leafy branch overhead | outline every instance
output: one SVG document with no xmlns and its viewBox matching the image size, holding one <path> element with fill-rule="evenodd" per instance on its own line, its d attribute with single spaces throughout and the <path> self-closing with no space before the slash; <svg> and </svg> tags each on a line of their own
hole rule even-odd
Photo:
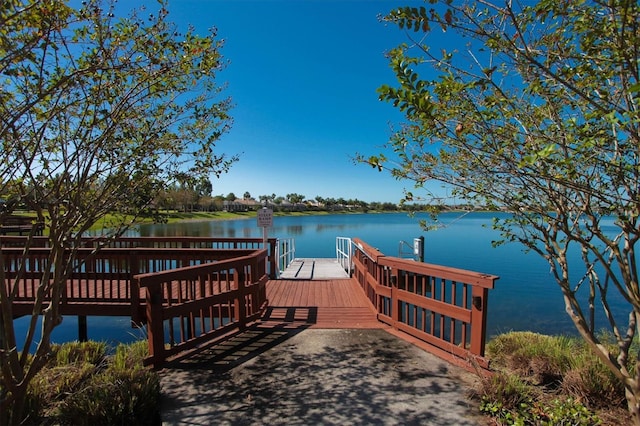
<svg viewBox="0 0 640 426">
<path fill-rule="evenodd" d="M 405 31 L 408 41 L 387 53 L 398 82 L 378 88 L 380 100 L 390 103 L 404 113 L 406 121 L 398 127 L 382 154 L 358 156 L 359 161 L 407 180 L 428 191 L 435 181 L 452 191 L 453 195 L 484 206 L 513 212 L 508 220 L 495 222 L 505 241 L 516 241 L 545 258 L 564 295 L 566 308 L 580 333 L 626 387 L 628 404 L 635 422 L 640 424 L 640 361 L 632 371 L 625 368 L 628 357 L 638 357 L 630 348 L 638 338 L 640 302 L 636 247 L 640 233 L 640 103 L 640 12 L 636 0 L 593 1 L 588 0 L 521 2 L 468 1 L 460 2 L 431 0 L 423 7 L 399 7 L 383 18 Z M 607 351 L 594 333 L 605 325 L 617 337 L 617 353 Z M 628 315 L 614 315 L 611 305 L 623 303 Z M 583 262 L 569 262 L 569 253 L 578 251 Z M 614 218 L 614 230 L 602 223 L 607 218 Z"/>
<path fill-rule="evenodd" d="M 169 20 L 169 5 L 163 0 L 122 14 L 125 4 L 107 0 L 88 0 L 72 6 L 62 1 L 7 0 L 0 4 L 0 199 L 7 200 L 0 214 L 0 224 L 19 205 L 34 211 L 47 230 L 50 252 L 44 274 L 38 278 L 37 300 L 22 347 L 17 347 L 12 312 L 12 302 L 20 277 L 9 279 L 2 273 L 5 260 L 0 252 L 0 355 L 2 378 L 0 389 L 0 424 L 19 423 L 28 384 L 50 355 L 50 333 L 62 320 L 58 308 L 68 277 L 72 274 L 81 237 L 95 223 L 108 214 L 113 219 L 105 225 L 103 240 L 121 235 L 140 215 L 145 213 L 159 192 L 176 178 L 185 174 L 195 182 L 209 182 L 210 177 L 225 172 L 238 158 L 221 153 L 216 145 L 232 123 L 229 114 L 232 101 L 222 93 L 223 86 L 216 79 L 226 63 L 221 54 L 222 44 L 214 28 L 205 35 L 198 34 L 194 28 L 179 28 Z M 28 357 L 41 313 L 41 339 L 32 358 Z M 25 253 L 34 242 L 30 237 L 26 242 Z"/>
</svg>

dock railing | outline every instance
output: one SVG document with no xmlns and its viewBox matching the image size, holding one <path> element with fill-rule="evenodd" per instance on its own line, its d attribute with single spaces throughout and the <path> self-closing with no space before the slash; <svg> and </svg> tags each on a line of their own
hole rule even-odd
<svg viewBox="0 0 640 426">
<path fill-rule="evenodd" d="M 276 248 L 276 253 L 275 257 L 277 264 L 277 269 L 276 267 L 278 273 L 277 277 L 279 278 L 281 273 L 288 267 L 295 258 L 296 247 L 295 246 L 295 238 L 285 238 L 283 239 L 278 239 L 275 246 Z"/>
<path fill-rule="evenodd" d="M 353 264 L 352 257 L 353 251 L 352 246 L 352 242 L 351 238 L 347 237 L 336 237 L 336 257 L 338 262 L 343 269 L 351 276 L 353 269 Z"/>
<path fill-rule="evenodd" d="M 246 328 L 247 324 L 259 319 L 267 305 L 266 292 L 266 283 L 268 279 L 265 269 L 265 260 L 268 252 L 263 249 L 249 255 L 218 262 L 175 269 L 162 272 L 138 275 L 133 278 L 137 287 L 146 289 L 146 313 L 149 350 L 150 355 L 144 362 L 160 368 L 166 360 L 179 354 L 183 354 L 201 344 L 212 344 L 229 333 Z"/>
<path fill-rule="evenodd" d="M 355 237 L 354 241 L 354 276 L 377 311 L 377 316 L 379 320 L 419 340 L 428 346 L 430 351 L 443 358 L 455 363 L 467 366 L 470 362 L 486 369 L 489 365 L 484 357 L 485 349 L 488 290 L 494 288 L 496 276 L 387 256 Z"/>
<path fill-rule="evenodd" d="M 268 273 L 271 278 L 276 278 L 278 270 L 276 251 L 277 239 L 271 237 L 267 242 L 267 247 L 263 247 L 264 243 L 262 238 L 241 238 L 195 237 L 120 237 L 116 240 L 97 237 L 85 237 L 80 240 L 81 248 L 120 249 L 139 249 L 143 248 L 154 249 L 187 249 L 240 250 L 244 249 L 251 250 L 268 249 Z M 27 243 L 30 249 L 37 248 L 47 248 L 50 240 L 45 236 L 40 236 L 29 239 L 24 236 L 0 236 L 0 248 L 24 248 Z"/>
<path fill-rule="evenodd" d="M 251 248 L 255 242 L 238 240 L 221 242 L 205 241 L 194 242 L 184 238 L 167 240 L 138 238 L 118 242 L 115 247 L 91 248 L 95 241 L 84 241 L 83 247 L 76 247 L 66 284 L 61 289 L 60 314 L 82 317 L 94 315 L 119 316 L 131 316 L 132 324 L 140 326 L 146 324 L 150 348 L 148 363 L 158 368 L 168 358 L 233 329 L 240 329 L 258 318 L 266 305 L 267 266 L 273 270 L 273 263 L 268 263 L 275 240 L 270 241 L 270 250 L 263 248 Z M 0 260 L 4 273 L 3 285 L 12 298 L 12 314 L 13 318 L 34 313 L 37 293 L 43 292 L 45 305 L 51 298 L 51 287 L 43 283 L 43 279 L 51 269 L 51 251 L 45 239 L 39 239 L 35 247 L 27 249 L 18 247 L 25 237 L 0 239 Z"/>
</svg>

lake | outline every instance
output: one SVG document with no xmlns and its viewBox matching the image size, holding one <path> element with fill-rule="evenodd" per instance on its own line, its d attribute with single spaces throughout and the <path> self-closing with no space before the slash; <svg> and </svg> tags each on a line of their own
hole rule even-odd
<svg viewBox="0 0 640 426">
<path fill-rule="evenodd" d="M 491 229 L 492 217 L 506 213 L 473 212 L 463 216 L 459 213 L 447 213 L 439 216 L 439 221 L 443 228 L 426 232 L 419 227 L 419 220 L 428 218 L 428 214 L 417 214 L 411 217 L 405 213 L 324 215 L 274 217 L 273 227 L 268 230 L 268 237 L 295 238 L 296 257 L 335 258 L 335 237 L 357 237 L 389 256 L 398 256 L 401 240 L 411 244 L 414 238 L 425 236 L 425 262 L 460 268 L 500 276 L 494 290 L 489 291 L 488 320 L 488 336 L 514 330 L 528 330 L 548 334 L 577 334 L 573 325 L 565 312 L 562 295 L 549 270 L 549 265 L 537 253 L 524 253 L 522 245 L 513 242 L 493 249 L 491 242 L 500 238 L 498 232 Z M 262 238 L 262 228 L 257 227 L 256 218 L 241 220 L 184 222 L 172 224 L 143 225 L 136 231 L 142 236 L 205 236 L 239 238 Z M 129 318 L 88 317 L 89 338 L 96 340 L 129 342 L 144 336 L 141 331 L 130 328 Z M 56 343 L 77 338 L 77 319 L 69 316 L 54 332 L 53 338 Z M 612 298 L 617 314 L 624 315 L 624 305 Z M 17 329 L 26 328 L 26 318 L 17 321 Z"/>
</svg>

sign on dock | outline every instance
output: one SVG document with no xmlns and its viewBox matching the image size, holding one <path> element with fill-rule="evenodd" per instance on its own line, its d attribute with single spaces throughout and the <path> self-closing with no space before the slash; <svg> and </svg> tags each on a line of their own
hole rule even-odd
<svg viewBox="0 0 640 426">
<path fill-rule="evenodd" d="M 257 210 L 257 226 L 264 228 L 273 227 L 273 210 L 264 207 L 264 208 Z"/>
</svg>

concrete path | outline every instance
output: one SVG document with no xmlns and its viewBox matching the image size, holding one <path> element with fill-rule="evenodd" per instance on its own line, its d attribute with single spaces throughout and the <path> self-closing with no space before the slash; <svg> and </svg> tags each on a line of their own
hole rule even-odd
<svg viewBox="0 0 640 426">
<path fill-rule="evenodd" d="M 478 403 L 467 400 L 467 395 L 476 380 L 475 376 L 381 330 L 340 330 L 271 328 L 256 326 L 221 345 L 211 348 L 161 371 L 163 394 L 162 421 L 168 425 L 455 425 L 475 425 L 488 423 L 478 412 Z"/>
</svg>

